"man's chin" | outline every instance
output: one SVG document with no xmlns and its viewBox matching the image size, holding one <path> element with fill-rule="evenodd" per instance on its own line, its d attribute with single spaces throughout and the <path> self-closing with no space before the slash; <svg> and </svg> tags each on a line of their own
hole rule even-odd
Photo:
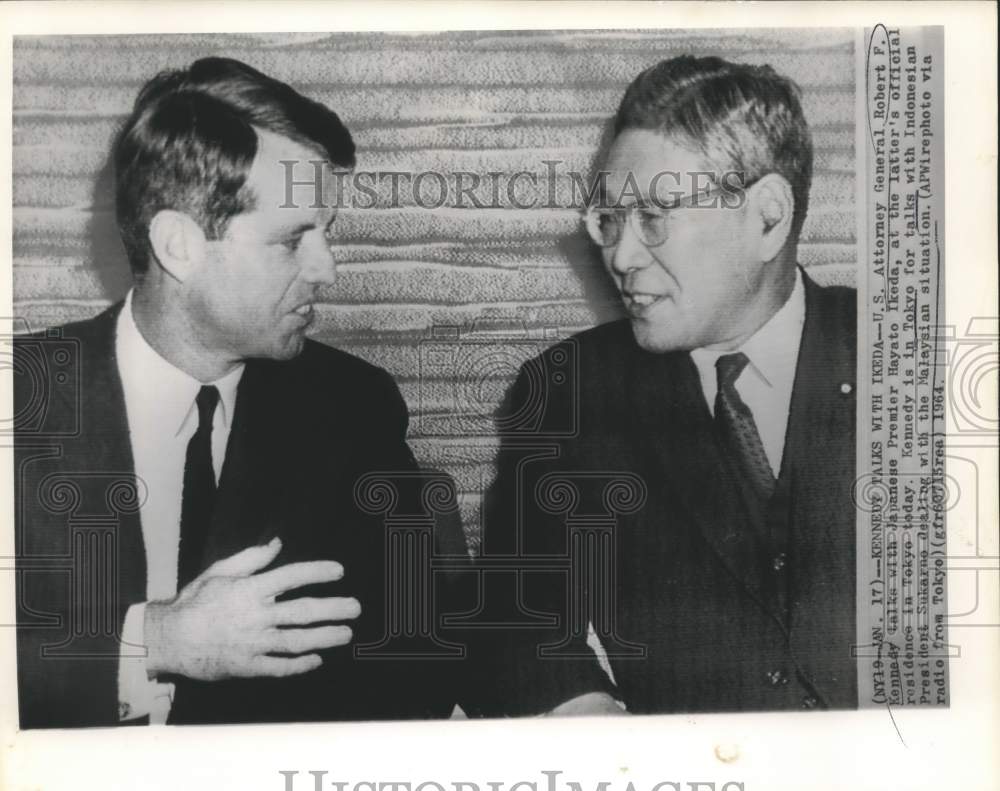
<svg viewBox="0 0 1000 791">
<path fill-rule="evenodd" d="M 661 326 L 649 321 L 640 319 L 632 319 L 631 325 L 637 345 L 644 350 L 653 353 L 664 353 L 678 351 L 687 349 L 683 338 L 679 338 L 676 334 Z"/>
<path fill-rule="evenodd" d="M 272 360 L 283 361 L 291 360 L 296 357 L 303 351 L 305 343 L 305 335 L 301 333 L 296 333 L 275 343 L 267 357 Z"/>
</svg>

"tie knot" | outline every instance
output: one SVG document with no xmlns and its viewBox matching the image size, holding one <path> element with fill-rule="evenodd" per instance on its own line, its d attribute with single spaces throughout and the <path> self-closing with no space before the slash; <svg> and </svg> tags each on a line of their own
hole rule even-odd
<svg viewBox="0 0 1000 791">
<path fill-rule="evenodd" d="M 199 415 L 199 420 L 198 431 L 210 429 L 212 425 L 213 416 L 220 397 L 219 392 L 215 386 L 209 385 L 201 387 L 196 398 L 196 403 Z"/>
<path fill-rule="evenodd" d="M 719 389 L 727 388 L 732 386 L 745 368 L 749 361 L 746 355 L 740 352 L 720 356 L 716 361 L 716 366 Z"/>
</svg>

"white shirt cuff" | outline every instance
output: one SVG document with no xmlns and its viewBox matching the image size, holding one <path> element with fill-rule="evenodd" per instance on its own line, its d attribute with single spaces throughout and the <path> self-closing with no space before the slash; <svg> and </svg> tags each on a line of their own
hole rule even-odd
<svg viewBox="0 0 1000 791">
<path fill-rule="evenodd" d="M 174 685 L 150 680 L 147 673 L 144 632 L 145 602 L 130 606 L 126 613 L 121 637 L 122 641 L 119 657 L 118 686 L 119 720 L 124 721 L 148 715 L 151 723 L 165 723 L 173 697 Z"/>
</svg>

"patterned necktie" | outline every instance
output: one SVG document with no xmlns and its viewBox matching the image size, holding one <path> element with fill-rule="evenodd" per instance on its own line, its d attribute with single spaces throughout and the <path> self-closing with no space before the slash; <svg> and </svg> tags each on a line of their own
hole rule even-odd
<svg viewBox="0 0 1000 791">
<path fill-rule="evenodd" d="M 738 461 L 741 471 L 762 501 L 767 502 L 773 493 L 776 482 L 752 414 L 736 390 L 735 382 L 749 361 L 742 352 L 722 356 L 716 360 L 718 387 L 715 403 L 715 422 Z"/>
<path fill-rule="evenodd" d="M 213 417 L 219 398 L 219 393 L 215 386 L 202 386 L 196 400 L 199 418 L 198 427 L 187 446 L 184 472 L 178 566 L 178 590 L 196 577 L 200 571 L 203 551 L 215 500 L 216 484 L 212 460 L 211 441 Z"/>
</svg>

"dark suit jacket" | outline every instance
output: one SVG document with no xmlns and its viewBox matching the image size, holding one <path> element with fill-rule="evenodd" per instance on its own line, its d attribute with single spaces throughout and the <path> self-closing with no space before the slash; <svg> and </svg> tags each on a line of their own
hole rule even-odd
<svg viewBox="0 0 1000 791">
<path fill-rule="evenodd" d="M 288 362 L 249 360 L 239 386 L 230 439 L 202 566 L 279 535 L 284 546 L 274 565 L 309 559 L 333 558 L 345 567 L 345 577 L 337 583 L 297 590 L 292 595 L 350 595 L 359 598 L 364 613 L 353 623 L 354 644 L 326 651 L 321 670 L 288 679 L 260 679 L 202 683 L 179 679 L 170 718 L 171 722 L 225 722 L 372 719 L 447 716 L 454 706 L 454 663 L 415 659 L 355 658 L 354 647 L 381 641 L 391 629 L 385 618 L 387 596 L 393 595 L 386 550 L 386 523 L 378 501 L 355 491 L 363 477 L 373 471 L 395 471 L 404 488 L 394 509 L 427 516 L 416 486 L 408 489 L 404 481 L 421 477 L 405 439 L 408 415 L 396 385 L 384 371 L 343 352 L 307 340 L 303 353 Z M 145 599 L 146 570 L 139 510 L 142 487 L 135 479 L 122 390 L 113 353 L 118 304 L 94 319 L 15 340 L 15 437 L 18 576 L 18 669 L 21 727 L 108 725 L 118 723 L 117 676 L 120 631 L 127 607 Z M 458 556 L 465 554 L 461 528 L 454 514 L 437 522 L 437 549 Z M 435 575 L 435 595 L 445 596 L 448 575 Z"/>
<path fill-rule="evenodd" d="M 716 434 L 695 367 L 688 353 L 653 354 L 638 348 L 627 320 L 601 326 L 554 347 L 527 366 L 512 390 L 508 414 L 530 414 L 530 403 L 541 404 L 538 435 L 568 434 L 561 438 L 529 442 L 523 432 L 507 435 L 485 529 L 484 554 L 514 551 L 517 531 L 530 563 L 550 557 L 553 572 L 524 575 L 524 611 L 555 613 L 560 621 L 555 629 L 525 629 L 496 649 L 504 699 L 490 704 L 509 714 L 543 710 L 571 696 L 603 687 L 580 633 L 581 612 L 590 616 L 607 649 L 619 694 L 632 712 L 681 712 L 856 707 L 855 630 L 855 509 L 852 499 L 855 463 L 856 292 L 843 288 L 820 288 L 806 277 L 806 318 L 797 366 L 780 479 L 767 513 L 752 514 L 743 501 Z M 538 391 L 559 362 L 552 355 L 576 356 L 579 387 Z M 549 459 L 537 448 L 550 443 Z"/>
</svg>

